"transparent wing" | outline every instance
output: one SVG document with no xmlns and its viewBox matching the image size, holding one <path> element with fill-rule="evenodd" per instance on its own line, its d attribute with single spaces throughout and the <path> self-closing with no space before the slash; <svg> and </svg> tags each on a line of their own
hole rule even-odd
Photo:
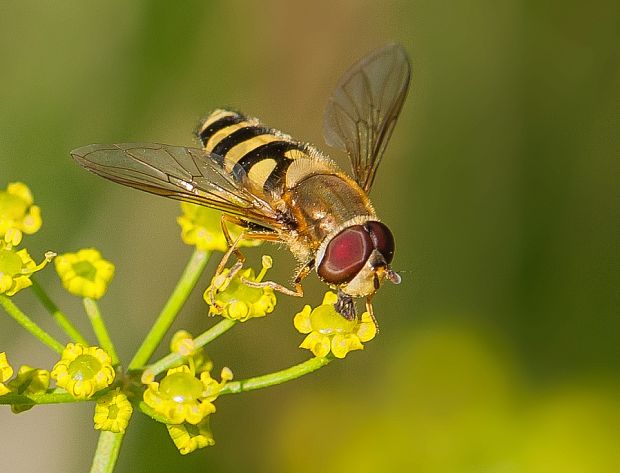
<svg viewBox="0 0 620 473">
<path fill-rule="evenodd" d="M 368 55 L 355 64 L 343 75 L 329 100 L 325 111 L 324 124 L 324 136 L 327 144 L 345 150 L 351 160 L 353 175 L 358 184 L 367 192 L 372 186 L 378 166 L 381 160 L 406 96 L 410 80 L 411 68 L 406 52 L 400 44 L 390 44 Z"/>
<path fill-rule="evenodd" d="M 77 149 L 71 152 L 72 157 L 82 166 L 91 172 L 118 183 L 154 194 L 207 206 L 274 230 L 280 227 L 276 212 L 267 201 L 251 192 L 246 185 L 245 176 L 235 170 L 235 175 L 231 176 L 224 171 L 211 155 L 200 149 L 149 143 L 126 143 L 122 144 L 94 144 Z"/>
</svg>

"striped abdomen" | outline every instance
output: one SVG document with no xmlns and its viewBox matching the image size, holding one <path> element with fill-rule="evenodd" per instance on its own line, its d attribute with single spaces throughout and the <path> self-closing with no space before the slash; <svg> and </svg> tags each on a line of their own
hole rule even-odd
<svg viewBox="0 0 620 473">
<path fill-rule="evenodd" d="M 198 136 L 205 150 L 215 155 L 214 159 L 228 172 L 235 177 L 246 176 L 255 186 L 272 195 L 280 195 L 286 184 L 286 177 L 288 169 L 295 160 L 301 158 L 311 159 L 306 145 L 295 141 L 276 130 L 263 126 L 256 119 L 248 118 L 238 113 L 225 110 L 215 110 L 206 120 L 198 132 Z"/>
</svg>

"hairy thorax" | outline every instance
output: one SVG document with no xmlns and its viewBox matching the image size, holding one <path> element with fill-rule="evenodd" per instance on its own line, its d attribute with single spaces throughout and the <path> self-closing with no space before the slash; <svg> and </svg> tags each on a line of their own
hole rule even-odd
<svg viewBox="0 0 620 473">
<path fill-rule="evenodd" d="M 291 188 L 284 191 L 282 199 L 291 211 L 295 227 L 289 236 L 289 243 L 292 243 L 291 249 L 297 258 L 302 261 L 306 259 L 306 254 L 315 252 L 326 238 L 335 234 L 342 229 L 344 224 L 360 217 L 364 219 L 374 216 L 374 211 L 364 192 L 351 180 L 336 174 L 314 174 L 299 181 Z"/>
</svg>

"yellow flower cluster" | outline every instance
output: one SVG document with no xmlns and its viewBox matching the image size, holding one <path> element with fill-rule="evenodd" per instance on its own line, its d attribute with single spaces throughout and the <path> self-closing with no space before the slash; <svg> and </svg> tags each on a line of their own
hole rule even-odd
<svg viewBox="0 0 620 473">
<path fill-rule="evenodd" d="M 11 390 L 4 384 L 12 377 L 13 373 L 13 369 L 8 362 L 7 355 L 6 357 L 6 352 L 0 352 L 0 395 L 8 394 Z"/>
<path fill-rule="evenodd" d="M 75 253 L 66 253 L 58 256 L 55 260 L 55 267 L 65 289 L 74 295 L 96 299 L 100 299 L 105 293 L 110 282 L 114 275 L 114 265 L 110 262 L 102 258 L 100 252 L 92 247 L 88 249 L 82 249 Z"/>
<path fill-rule="evenodd" d="M 218 396 L 222 388 L 233 376 L 229 368 L 222 369 L 219 383 L 212 378 L 208 369 L 203 369 L 198 375 L 194 368 L 193 358 L 189 358 L 189 365 L 184 365 L 168 370 L 167 374 L 159 383 L 151 381 L 143 395 L 144 402 L 156 412 L 165 418 L 169 434 L 181 454 L 186 454 L 198 449 L 215 444 L 209 425 L 209 415 L 217 410 L 213 403 Z M 211 366 L 210 360 L 204 367 Z"/>
<path fill-rule="evenodd" d="M 311 351 L 316 357 L 325 357 L 331 352 L 336 358 L 344 358 L 350 351 L 363 349 L 362 342 L 366 342 L 374 338 L 377 332 L 374 322 L 367 311 L 362 315 L 361 320 L 347 320 L 335 310 L 334 305 L 337 300 L 337 295 L 332 292 L 326 292 L 322 304 L 314 309 L 307 305 L 295 316 L 294 321 L 295 328 L 302 334 L 308 334 L 300 346 Z"/>
<path fill-rule="evenodd" d="M 64 389 L 77 399 L 87 399 L 91 397 L 97 392 L 107 387 L 114 381 L 115 373 L 111 358 L 103 349 L 96 347 L 85 347 L 80 344 L 69 343 L 63 352 L 61 360 L 55 365 L 51 373 L 51 377 L 56 380 L 56 384 Z"/>
<path fill-rule="evenodd" d="M 46 370 L 33 368 L 25 364 L 19 368 L 16 377 L 10 380 L 13 375 L 14 371 L 8 362 L 6 352 L 0 354 L 0 396 L 10 392 L 13 393 L 26 396 L 33 394 L 43 393 L 48 389 L 50 380 L 50 373 Z M 34 406 L 31 404 L 13 404 L 10 409 L 15 413 L 19 413 L 30 409 Z"/>
<path fill-rule="evenodd" d="M 52 252 L 46 252 L 44 260 L 37 265 L 26 249 L 16 250 L 9 244 L 4 241 L 0 241 L 0 294 L 11 296 L 23 289 L 32 285 L 30 278 L 32 274 L 44 268 L 56 255 Z"/>
<path fill-rule="evenodd" d="M 218 396 L 221 389 L 232 377 L 232 372 L 226 368 L 222 369 L 221 377 L 222 381 L 218 383 L 210 375 L 209 371 L 202 371 L 198 378 L 191 366 L 183 365 L 169 370 L 161 382 L 150 382 L 143 396 L 144 402 L 155 411 L 165 417 L 168 424 L 181 424 L 186 422 L 195 425 L 199 424 L 203 419 L 216 410 L 213 402 Z"/>
<path fill-rule="evenodd" d="M 0 237 L 13 246 L 17 246 L 21 242 L 23 234 L 32 234 L 39 230 L 42 224 L 41 211 L 39 207 L 33 204 L 33 197 L 29 188 L 23 183 L 16 182 L 14 183 L 9 183 L 5 191 L 0 191 Z"/>
<path fill-rule="evenodd" d="M 11 391 L 18 394 L 25 395 L 44 393 L 48 389 L 50 382 L 50 372 L 46 370 L 34 368 L 27 365 L 22 365 L 19 369 L 16 377 L 10 381 L 8 385 Z M 10 406 L 13 413 L 18 413 L 26 411 L 34 406 L 30 404 L 15 404 Z"/>
<path fill-rule="evenodd" d="M 95 429 L 109 431 L 117 433 L 124 432 L 132 415 L 133 409 L 126 395 L 117 389 L 106 394 L 97 400 L 94 416 L 94 425 Z"/>
<path fill-rule="evenodd" d="M 229 248 L 221 228 L 221 212 L 202 206 L 185 202 L 181 202 L 181 208 L 183 215 L 178 217 L 177 221 L 181 228 L 181 237 L 183 242 L 204 251 L 219 251 L 224 252 Z M 228 225 L 232 240 L 237 238 L 241 233 L 242 229 L 236 225 Z M 251 247 L 261 245 L 261 240 L 242 240 L 239 244 L 239 246 Z"/>
<path fill-rule="evenodd" d="M 181 454 L 185 455 L 201 448 L 214 445 L 215 443 L 209 424 L 209 416 L 198 424 L 195 425 L 187 423 L 179 424 L 168 424 L 167 428 L 171 438 Z"/>
<path fill-rule="evenodd" d="M 37 265 L 25 249 L 17 250 L 13 248 L 21 243 L 23 234 L 32 234 L 39 230 L 42 224 L 40 208 L 33 204 L 32 194 L 27 186 L 21 183 L 10 183 L 5 190 L 0 190 L 0 294 L 11 296 L 32 284 L 30 277 L 33 273 L 42 269 L 56 255 L 52 252 L 47 252 L 43 261 Z"/>
<path fill-rule="evenodd" d="M 226 318 L 243 322 L 251 318 L 262 317 L 272 312 L 276 304 L 276 297 L 273 289 L 269 287 L 250 287 L 242 281 L 261 282 L 267 270 L 273 265 L 270 257 L 264 256 L 262 260 L 262 270 L 256 277 L 253 268 L 241 270 L 230 279 L 228 268 L 213 278 L 211 284 L 206 290 L 203 295 L 204 300 L 210 305 L 209 315 L 221 315 Z M 211 300 L 213 293 L 216 301 Z"/>
<path fill-rule="evenodd" d="M 170 343 L 170 348 L 171 352 L 180 354 L 186 357 L 190 357 L 196 372 L 199 373 L 203 371 L 211 371 L 213 367 L 213 363 L 212 362 L 202 347 L 197 347 L 191 334 L 184 330 L 178 330 L 173 336 Z M 179 365 L 184 364 L 181 361 Z"/>
</svg>

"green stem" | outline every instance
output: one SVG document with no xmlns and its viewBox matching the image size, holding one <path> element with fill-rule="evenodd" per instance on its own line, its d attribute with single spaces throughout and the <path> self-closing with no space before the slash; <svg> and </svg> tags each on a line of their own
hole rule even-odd
<svg viewBox="0 0 620 473">
<path fill-rule="evenodd" d="M 283 383 L 300 377 L 306 374 L 313 372 L 326 365 L 331 361 L 331 358 L 322 358 L 316 357 L 286 369 L 264 375 L 237 381 L 228 382 L 221 390 L 220 394 L 233 394 L 255 390 Z"/>
<path fill-rule="evenodd" d="M 90 473 L 112 473 L 114 469 L 118 456 L 123 438 L 124 438 L 124 433 L 115 433 L 108 431 L 102 431 L 100 434 L 98 444 L 90 471 Z"/>
<path fill-rule="evenodd" d="M 224 385 L 219 394 L 235 394 L 264 388 L 290 381 L 315 371 L 330 363 L 332 357 L 325 357 L 323 358 L 315 357 L 289 368 L 279 371 L 264 375 L 237 381 L 231 381 Z M 143 401 L 139 401 L 139 408 L 142 412 L 158 422 L 167 423 L 169 422 L 168 418 L 159 413 L 154 410 Z M 155 365 L 151 365 L 150 369 Z"/>
<path fill-rule="evenodd" d="M 101 347 L 111 356 L 113 366 L 119 364 L 119 359 L 112 341 L 110 337 L 106 326 L 99 309 L 98 305 L 95 300 L 87 297 L 83 299 L 85 310 L 89 318 L 98 341 Z"/>
<path fill-rule="evenodd" d="M 175 319 L 179 311 L 187 299 L 190 293 L 196 284 L 209 259 L 211 253 L 195 249 L 178 282 L 174 290 L 153 326 L 128 366 L 128 370 L 137 370 L 144 366 L 148 361 Z"/>
<path fill-rule="evenodd" d="M 228 319 L 224 319 L 194 339 L 194 343 L 197 349 L 207 344 L 227 331 L 235 325 L 236 321 Z M 188 356 L 186 355 L 174 352 L 168 355 L 147 367 L 145 371 L 149 375 L 156 376 L 170 367 L 175 365 Z"/>
<path fill-rule="evenodd" d="M 38 282 L 31 278 L 33 284 L 32 288 L 35 294 L 46 309 L 53 317 L 59 327 L 75 342 L 83 344 L 85 346 L 90 345 L 84 337 L 76 328 L 67 317 L 55 304 L 46 293 L 42 286 L 39 285 Z"/>
<path fill-rule="evenodd" d="M 25 314 L 6 296 L 0 294 L 0 303 L 8 314 L 19 324 L 43 343 L 58 353 L 62 353 L 65 347 L 64 345 L 59 342 L 41 328 Z"/>
<path fill-rule="evenodd" d="M 92 401 L 98 397 L 99 393 L 88 399 L 77 399 L 63 389 L 59 388 L 50 389 L 44 393 L 30 394 L 26 395 L 13 393 L 9 393 L 0 397 L 0 405 L 24 404 L 26 405 L 55 404 L 70 403 L 88 401 Z"/>
</svg>

